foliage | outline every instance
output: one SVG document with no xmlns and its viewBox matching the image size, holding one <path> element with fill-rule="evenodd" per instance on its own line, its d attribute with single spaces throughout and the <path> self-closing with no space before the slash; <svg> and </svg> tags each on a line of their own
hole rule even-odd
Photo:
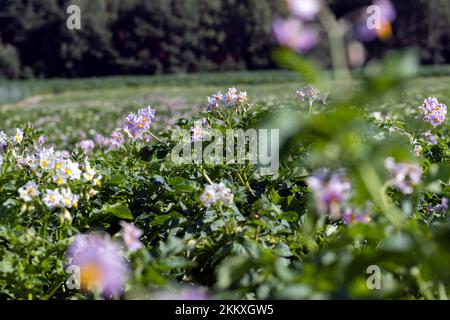
<svg viewBox="0 0 450 320">
<path fill-rule="evenodd" d="M 118 241 L 122 238 L 120 221 L 129 221 L 144 232 L 141 238 L 144 248 L 125 254 L 132 271 L 123 298 L 141 298 L 181 284 L 205 287 L 210 296 L 218 298 L 289 298 L 445 298 L 449 279 L 448 230 L 449 221 L 445 210 L 434 210 L 448 194 L 448 124 L 434 128 L 422 120 L 418 106 L 423 102 L 412 99 L 408 102 L 410 112 L 397 113 L 397 109 L 383 109 L 383 101 L 396 94 L 395 87 L 401 88 L 414 60 L 408 55 L 394 55 L 372 70 L 367 70 L 364 78 L 353 84 L 351 92 L 335 84 L 317 83 L 318 87 L 327 86 L 331 92 L 327 105 L 314 105 L 310 117 L 308 105 L 295 100 L 288 104 L 276 102 L 276 108 L 268 102 L 253 103 L 250 95 L 246 112 L 217 113 L 205 111 L 177 121 L 176 127 L 190 131 L 197 121 L 204 119 L 210 126 L 223 132 L 226 128 L 280 128 L 280 139 L 283 145 L 281 166 L 275 176 L 258 176 L 255 165 L 224 164 L 174 164 L 169 153 L 178 142 L 171 139 L 172 130 L 157 126 L 157 119 L 150 127 L 159 140 L 126 142 L 121 148 L 107 151 L 109 145 L 96 147 L 92 154 L 75 147 L 69 158 L 83 167 L 87 160 L 102 182 L 93 186 L 85 180 L 66 182 L 71 190 L 80 196 L 77 207 L 49 210 L 39 197 L 25 203 L 18 191 L 28 180 L 39 182 L 39 190 L 59 188 L 54 181 L 18 166 L 17 159 L 40 147 L 37 139 L 43 133 L 27 125 L 21 143 L 12 135 L 2 153 L 0 231 L 1 251 L 0 286 L 3 298 L 33 299 L 97 297 L 67 287 L 67 249 L 77 234 L 102 229 Z M 345 223 L 340 219 L 318 214 L 308 177 L 323 166 L 332 170 L 344 168 L 353 190 L 348 206 L 363 207 L 370 201 L 371 223 Z M 419 163 L 423 171 L 422 183 L 415 186 L 412 194 L 404 194 L 389 186 L 389 171 L 383 166 L 386 157 L 395 157 L 397 161 Z M 235 194 L 231 207 L 202 205 L 201 196 L 210 180 L 217 183 L 222 182 Z M 369 290 L 367 284 L 367 267 L 378 265 L 382 271 L 381 290 Z M 124 110 L 118 110 L 107 122 L 115 122 L 109 130 L 121 124 L 115 120 L 125 117 Z M 431 144 L 421 133 L 429 130 L 437 136 L 437 145 Z M 80 123 L 94 115 L 87 110 L 79 112 Z M 421 156 L 414 155 L 414 145 L 421 145 Z"/>
</svg>

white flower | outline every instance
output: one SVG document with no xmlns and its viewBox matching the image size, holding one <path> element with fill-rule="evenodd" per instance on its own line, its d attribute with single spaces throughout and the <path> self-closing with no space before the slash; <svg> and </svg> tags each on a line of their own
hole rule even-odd
<svg viewBox="0 0 450 320">
<path fill-rule="evenodd" d="M 22 187 L 18 189 L 19 195 L 22 200 L 26 202 L 28 202 L 32 201 L 32 198 L 40 195 L 40 193 L 36 184 L 35 182 L 29 181 Z"/>
<path fill-rule="evenodd" d="M 61 200 L 62 206 L 64 206 L 66 208 L 73 208 L 71 207 L 77 208 L 78 206 L 79 197 L 78 195 L 74 195 L 70 189 L 69 188 L 65 188 L 61 190 Z"/>
<path fill-rule="evenodd" d="M 211 186 L 207 186 L 201 196 L 200 195 L 200 200 L 205 207 L 208 208 L 214 203 L 216 202 L 217 198 L 216 193 L 213 187 Z"/>
<path fill-rule="evenodd" d="M 63 185 L 64 184 L 67 182 L 67 178 L 64 176 L 58 175 L 54 175 L 52 179 L 52 181 L 58 185 L 59 186 Z"/>
<path fill-rule="evenodd" d="M 2 149 L 7 146 L 8 142 L 8 136 L 2 131 L 0 131 L 0 149 Z"/>
<path fill-rule="evenodd" d="M 93 180 L 92 183 L 93 186 L 97 186 L 97 187 L 101 186 L 101 181 L 103 177 L 101 176 L 99 176 Z"/>
<path fill-rule="evenodd" d="M 92 182 L 94 178 L 95 174 L 96 176 L 96 171 L 91 167 L 89 163 L 86 162 L 85 167 L 84 165 L 84 169 L 83 178 L 84 178 L 86 182 Z"/>
<path fill-rule="evenodd" d="M 59 191 L 60 190 L 53 190 L 47 189 L 44 196 L 42 200 L 46 206 L 50 209 L 52 209 L 58 207 L 63 207 L 62 200 L 62 196 Z"/>
<path fill-rule="evenodd" d="M 307 20 L 313 20 L 318 14 L 321 8 L 321 1 L 319 0 L 287 0 L 288 6 L 291 12 L 298 16 L 300 18 Z"/>
<path fill-rule="evenodd" d="M 58 174 L 71 180 L 80 180 L 82 172 L 79 168 L 79 164 L 70 160 L 71 159 L 66 159 L 68 160 L 63 161 L 61 168 L 58 170 Z"/>
<path fill-rule="evenodd" d="M 20 144 L 23 141 L 24 133 L 21 129 L 17 128 L 16 131 L 16 133 L 14 137 L 14 141 L 16 144 Z"/>
<path fill-rule="evenodd" d="M 214 183 L 214 184 L 206 186 L 204 191 L 202 195 L 200 196 L 200 200 L 205 207 L 209 208 L 213 204 L 220 204 L 229 207 L 233 204 L 233 200 L 234 196 L 230 189 L 226 187 L 223 183 Z"/>
<path fill-rule="evenodd" d="M 55 156 L 54 149 L 52 148 L 42 148 L 38 153 L 39 162 L 39 166 L 44 170 L 50 170 L 53 165 L 54 162 L 56 157 Z"/>
</svg>

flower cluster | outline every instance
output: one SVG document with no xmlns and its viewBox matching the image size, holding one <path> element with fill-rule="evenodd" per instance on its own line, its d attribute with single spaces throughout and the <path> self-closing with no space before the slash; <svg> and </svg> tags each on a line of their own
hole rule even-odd
<svg viewBox="0 0 450 320">
<path fill-rule="evenodd" d="M 233 192 L 222 183 L 213 183 L 205 187 L 204 191 L 200 197 L 200 199 L 203 205 L 208 208 L 212 205 L 222 205 L 226 207 L 230 207 L 233 203 Z"/>
<path fill-rule="evenodd" d="M 423 105 L 420 108 L 423 114 L 423 119 L 432 125 L 432 126 L 436 127 L 444 122 L 446 118 L 447 114 L 447 107 L 445 104 L 439 103 L 438 99 L 430 97 L 425 100 Z"/>
<path fill-rule="evenodd" d="M 131 140 L 142 140 L 147 132 L 155 116 L 155 110 L 149 106 L 145 108 L 139 109 L 137 114 L 135 113 L 130 113 L 126 118 L 125 125 L 121 128 L 116 129 L 110 136 L 110 143 L 113 148 L 117 148 L 123 145 L 124 141 L 124 132 Z"/>
<path fill-rule="evenodd" d="M 351 192 L 351 185 L 345 177 L 343 171 L 332 172 L 332 173 L 325 169 L 323 169 L 314 173 L 314 174 L 307 178 L 307 184 L 312 190 L 315 204 L 319 214 L 328 214 L 333 218 L 339 218 L 341 215 L 341 204 L 350 198 Z"/>
<path fill-rule="evenodd" d="M 385 159 L 385 167 L 390 173 L 392 177 L 389 181 L 390 185 L 404 194 L 411 194 L 415 185 L 419 184 L 421 181 L 422 170 L 420 166 L 416 164 L 406 163 L 398 163 L 391 157 Z"/>
<path fill-rule="evenodd" d="M 229 108 L 238 107 L 242 105 L 247 102 L 247 94 L 244 90 L 238 93 L 236 88 L 232 87 L 234 88 L 229 88 L 227 92 L 223 95 L 220 91 L 214 94 L 207 98 L 208 99 L 208 103 L 207 107 L 209 111 L 213 111 L 218 110 L 224 108 L 222 107 Z"/>
<path fill-rule="evenodd" d="M 82 290 L 96 292 L 102 294 L 104 298 L 117 297 L 122 293 L 129 275 L 122 249 L 119 244 L 112 240 L 107 234 L 94 233 L 88 234 L 80 234 L 76 236 L 68 251 L 69 265 L 79 267 L 79 282 Z"/>
<path fill-rule="evenodd" d="M 32 202 L 42 195 L 41 202 L 50 209 L 59 208 L 77 208 L 80 196 L 73 193 L 69 185 L 76 182 L 80 183 L 90 189 L 88 193 L 91 197 L 97 193 L 92 187 L 100 185 L 102 177 L 91 166 L 87 160 L 82 166 L 68 158 L 68 155 L 63 152 L 56 151 L 52 148 L 39 147 L 32 153 L 16 158 L 17 164 L 22 169 L 28 168 L 35 177 L 40 181 L 39 185 L 33 181 L 29 181 L 24 185 L 18 189 L 19 198 L 26 202 Z"/>
<path fill-rule="evenodd" d="M 297 96 L 303 101 L 307 101 L 310 106 L 316 101 L 323 104 L 326 104 L 327 96 L 326 94 L 322 94 L 317 88 L 310 84 L 298 90 L 297 91 Z"/>
</svg>

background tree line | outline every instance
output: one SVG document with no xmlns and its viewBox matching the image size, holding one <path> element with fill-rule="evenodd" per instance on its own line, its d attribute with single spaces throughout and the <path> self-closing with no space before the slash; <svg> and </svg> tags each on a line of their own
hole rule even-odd
<svg viewBox="0 0 450 320">
<path fill-rule="evenodd" d="M 269 54 L 275 46 L 271 34 L 271 23 L 274 18 L 283 14 L 285 10 L 283 0 L 61 0 L 0 0 L 0 75 L 12 78 L 47 77 L 80 77 L 119 74 L 157 74 L 162 73 L 275 68 Z M 398 11 L 394 37 L 382 46 L 375 42 L 367 46 L 370 55 L 380 55 L 387 49 L 408 46 L 419 47 L 423 62 L 431 64 L 450 62 L 450 0 L 396 0 L 395 4 Z M 82 30 L 68 30 L 66 26 L 66 8 L 71 4 L 78 4 L 81 8 Z M 337 15 L 342 15 L 371 2 L 362 0 L 330 0 Z M 324 46 L 319 46 L 312 54 L 327 63 Z"/>
</svg>

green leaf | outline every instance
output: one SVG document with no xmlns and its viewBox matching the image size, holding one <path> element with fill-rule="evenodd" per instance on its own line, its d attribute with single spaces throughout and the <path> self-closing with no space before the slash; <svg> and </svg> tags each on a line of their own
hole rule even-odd
<svg viewBox="0 0 450 320">
<path fill-rule="evenodd" d="M 218 278 L 217 285 L 220 289 L 224 289 L 229 287 L 236 282 L 241 279 L 243 275 L 249 271 L 253 264 L 249 258 L 242 256 L 236 256 L 224 260 L 220 266 L 218 270 Z"/>
<path fill-rule="evenodd" d="M 132 220 L 133 216 L 130 210 L 127 206 L 120 204 L 116 204 L 112 205 L 106 204 L 104 207 L 105 212 L 122 219 Z"/>
</svg>

